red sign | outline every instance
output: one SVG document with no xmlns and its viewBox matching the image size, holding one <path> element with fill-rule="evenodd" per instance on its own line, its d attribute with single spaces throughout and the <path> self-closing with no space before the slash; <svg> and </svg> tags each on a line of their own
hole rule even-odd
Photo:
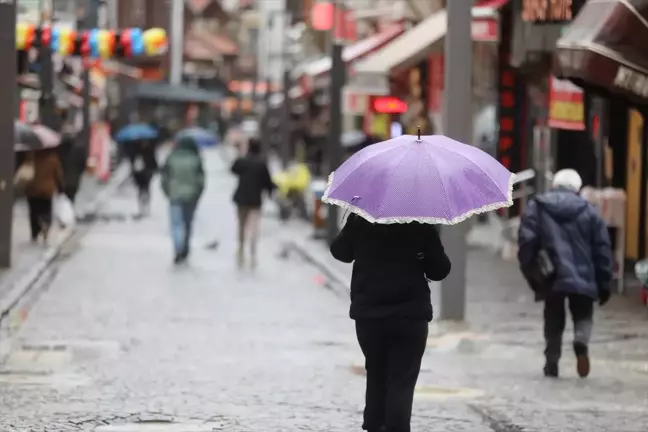
<svg viewBox="0 0 648 432">
<path fill-rule="evenodd" d="M 583 90 L 568 80 L 561 80 L 552 76 L 550 81 L 549 104 L 548 126 L 559 129 L 576 130 L 585 130 L 584 97 Z"/>
<path fill-rule="evenodd" d="M 111 138 L 109 125 L 105 122 L 94 122 L 91 127 L 90 145 L 88 161 L 88 165 L 99 180 L 106 181 L 110 179 L 110 152 Z"/>
<path fill-rule="evenodd" d="M 474 41 L 485 42 L 498 42 L 498 24 L 496 20 L 492 19 L 473 19 L 471 31 L 472 31 L 472 37 Z"/>
<path fill-rule="evenodd" d="M 373 102 L 373 108 L 376 113 L 391 114 L 398 114 L 407 112 L 408 107 L 407 103 L 395 97 L 376 97 Z"/>
<path fill-rule="evenodd" d="M 313 6 L 311 13 L 311 24 L 314 29 L 320 31 L 327 31 L 332 29 L 333 25 L 333 17 L 335 9 L 335 5 L 332 3 L 318 3 Z"/>
</svg>

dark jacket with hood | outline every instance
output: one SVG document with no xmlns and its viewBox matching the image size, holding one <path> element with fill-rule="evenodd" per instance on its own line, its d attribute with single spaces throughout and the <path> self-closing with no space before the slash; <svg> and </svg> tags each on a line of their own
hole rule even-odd
<svg viewBox="0 0 648 432">
<path fill-rule="evenodd" d="M 555 279 L 551 288 L 555 292 L 584 295 L 597 301 L 600 290 L 609 290 L 609 285 L 613 275 L 613 262 L 610 242 L 606 224 L 595 209 L 576 193 L 563 189 L 555 189 L 538 197 L 529 203 L 521 221 L 518 236 L 519 247 L 518 258 L 522 268 L 532 265 L 540 247 L 547 251 L 555 268 Z"/>
<path fill-rule="evenodd" d="M 431 320 L 433 316 L 428 279 L 438 281 L 443 279 L 450 273 L 451 265 L 445 252 L 436 228 L 432 225 L 415 223 L 403 224 L 373 224 L 356 215 L 352 214 L 330 248 L 332 255 L 342 262 L 353 263 L 350 316 L 353 320 L 396 318 L 415 318 Z"/>
</svg>

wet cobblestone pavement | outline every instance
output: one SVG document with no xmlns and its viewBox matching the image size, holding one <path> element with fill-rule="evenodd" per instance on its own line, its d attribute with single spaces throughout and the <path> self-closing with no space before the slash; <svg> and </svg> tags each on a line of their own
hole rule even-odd
<svg viewBox="0 0 648 432">
<path fill-rule="evenodd" d="M 234 259 L 234 212 L 229 202 L 233 184 L 218 156 L 207 154 L 209 187 L 197 215 L 194 253 L 190 265 L 173 269 L 165 205 L 156 187 L 152 218 L 97 224 L 80 242 L 77 250 L 62 263 L 54 281 L 39 298 L 17 336 L 12 352 L 0 370 L 0 431 L 54 431 L 95 430 L 102 425 L 152 421 L 201 424 L 223 431 L 359 431 L 363 396 L 362 356 L 356 345 L 352 322 L 347 318 L 348 300 L 323 286 L 319 271 L 296 256 L 281 257 L 284 240 L 292 228 L 264 218 L 260 267 L 254 272 L 236 270 Z M 423 432 L 450 431 L 609 431 L 622 432 L 645 431 L 648 420 L 648 376 L 610 364 L 594 365 L 594 375 L 587 381 L 575 379 L 571 359 L 563 364 L 565 378 L 550 383 L 539 376 L 540 361 L 535 347 L 513 347 L 465 333 L 432 334 L 415 404 L 413 430 Z M 128 191 L 113 198 L 109 209 L 127 212 L 134 207 L 134 193 Z M 203 247 L 218 239 L 217 250 Z"/>
</svg>

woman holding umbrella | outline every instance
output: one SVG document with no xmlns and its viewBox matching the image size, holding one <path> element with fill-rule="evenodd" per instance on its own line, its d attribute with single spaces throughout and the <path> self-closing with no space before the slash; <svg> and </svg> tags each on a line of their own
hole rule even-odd
<svg viewBox="0 0 648 432">
<path fill-rule="evenodd" d="M 456 224 L 475 214 L 512 205 L 512 174 L 495 160 L 477 148 L 462 144 L 443 136 L 419 137 L 407 135 L 367 147 L 352 156 L 331 175 L 323 200 L 352 212 L 342 230 L 331 245 L 331 253 L 338 260 L 354 264 L 352 277 L 350 317 L 356 321 L 356 335 L 364 355 L 367 378 L 363 429 L 370 431 L 409 432 L 413 398 L 428 334 L 428 324 L 433 315 L 428 280 L 440 281 L 450 273 L 451 265 L 434 224 Z"/>
<path fill-rule="evenodd" d="M 158 169 L 158 165 L 156 155 L 156 143 L 159 137 L 159 132 L 153 127 L 145 123 L 135 123 L 122 128 L 115 136 L 115 141 L 125 146 L 125 153 L 130 160 L 133 179 L 137 188 L 138 194 L 138 202 L 141 216 L 147 215 L 149 211 L 150 195 L 150 183 L 154 174 Z"/>
<path fill-rule="evenodd" d="M 41 234 L 46 243 L 52 220 L 52 202 L 55 195 L 64 190 L 63 171 L 56 149 L 61 140 L 59 135 L 50 129 L 40 125 L 29 127 L 23 124 L 18 123 L 14 124 L 16 140 L 15 150 L 25 154 L 23 162 L 16 175 L 15 183 L 24 182 L 29 211 L 31 238 L 34 243 Z"/>
</svg>

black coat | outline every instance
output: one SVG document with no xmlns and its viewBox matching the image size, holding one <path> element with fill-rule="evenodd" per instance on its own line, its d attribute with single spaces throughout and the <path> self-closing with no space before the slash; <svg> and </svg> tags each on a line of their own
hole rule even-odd
<svg viewBox="0 0 648 432">
<path fill-rule="evenodd" d="M 432 225 L 414 223 L 404 224 L 372 224 L 359 216 L 351 215 L 330 248 L 332 255 L 341 262 L 354 263 L 351 285 L 351 302 L 350 315 L 352 319 L 370 319 L 404 317 L 432 319 L 433 314 L 428 283 L 426 279 L 438 281 L 444 279 L 450 272 L 451 264 L 445 252 L 436 228 Z"/>
<path fill-rule="evenodd" d="M 261 156 L 255 155 L 249 155 L 239 158 L 235 161 L 231 168 L 232 173 L 238 176 L 239 182 L 233 198 L 234 202 L 239 206 L 254 207 L 256 208 L 261 207 L 263 191 L 271 192 L 275 186 L 271 178 L 266 162 Z"/>
</svg>

